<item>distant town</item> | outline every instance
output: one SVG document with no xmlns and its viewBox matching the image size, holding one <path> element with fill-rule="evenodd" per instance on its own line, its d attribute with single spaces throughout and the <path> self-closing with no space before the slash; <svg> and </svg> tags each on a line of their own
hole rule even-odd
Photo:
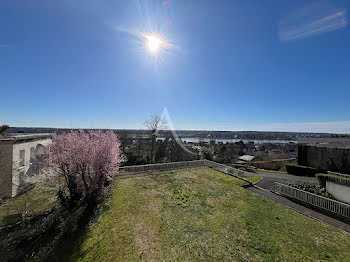
<svg viewBox="0 0 350 262">
<path fill-rule="evenodd" d="M 204 131 L 192 130 L 175 130 L 176 133 L 181 137 L 213 138 L 214 139 L 227 139 L 270 140 L 296 140 L 300 138 L 319 138 L 342 137 L 350 137 L 350 134 L 315 133 L 295 132 L 284 132 L 262 131 L 210 131 L 202 130 Z M 71 128 L 61 128 L 39 127 L 12 127 L 7 131 L 10 133 L 44 133 L 63 132 L 71 130 Z M 119 134 L 126 134 L 130 136 L 147 135 L 147 130 L 143 129 L 101 129 L 104 130 L 111 130 Z M 165 137 L 171 134 L 171 130 L 159 130 L 159 135 Z"/>
</svg>

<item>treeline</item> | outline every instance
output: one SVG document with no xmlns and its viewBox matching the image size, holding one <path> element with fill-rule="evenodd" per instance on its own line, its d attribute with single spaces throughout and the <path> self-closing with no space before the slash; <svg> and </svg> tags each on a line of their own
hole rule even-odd
<svg viewBox="0 0 350 262">
<path fill-rule="evenodd" d="M 264 144 L 244 143 L 241 141 L 227 144 L 213 142 L 209 143 L 201 142 L 197 144 L 189 143 L 182 143 L 181 147 L 174 138 L 169 136 L 164 139 L 160 139 L 151 135 L 147 137 L 139 136 L 135 138 L 130 136 L 125 132 L 118 136 L 121 143 L 121 150 L 126 159 L 126 161 L 121 165 L 138 165 L 169 162 L 186 161 L 200 159 L 206 159 L 215 161 L 220 163 L 229 164 L 234 163 L 239 160 L 238 157 L 245 155 L 252 155 L 256 157 L 255 160 L 258 161 L 296 157 L 297 145 L 295 144 L 277 144 L 270 143 Z M 188 150 L 184 150 L 183 145 Z"/>
<path fill-rule="evenodd" d="M 192 154 L 186 151 L 173 139 L 171 137 L 167 137 L 163 140 L 152 139 L 152 137 L 144 138 L 141 135 L 136 138 L 131 138 L 128 134 L 124 133 L 118 136 L 121 143 L 121 149 L 123 154 L 126 158 L 126 161 L 121 164 L 124 165 L 139 165 L 155 163 L 175 162 L 180 161 L 185 161 L 196 160 L 200 158 L 200 153 L 198 150 L 191 148 L 187 149 L 194 153 Z"/>
</svg>

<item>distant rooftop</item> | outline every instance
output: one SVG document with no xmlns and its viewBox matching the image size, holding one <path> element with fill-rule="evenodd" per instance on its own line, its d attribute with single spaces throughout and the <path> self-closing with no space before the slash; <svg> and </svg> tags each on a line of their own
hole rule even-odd
<svg viewBox="0 0 350 262">
<path fill-rule="evenodd" d="M 252 161 L 255 157 L 256 156 L 246 155 L 242 155 L 244 156 L 240 156 L 239 159 L 245 161 Z"/>
<path fill-rule="evenodd" d="M 304 144 L 322 147 L 326 147 L 345 148 L 350 148 L 350 138 L 301 138 L 299 139 L 298 140 L 298 144 Z"/>
<path fill-rule="evenodd" d="M 22 133 L 9 133 L 5 135 L 0 135 L 0 141 L 17 141 L 30 140 L 34 140 L 47 138 L 51 138 L 53 134 L 49 133 L 39 133 L 35 134 L 35 133 L 30 134 Z"/>
</svg>

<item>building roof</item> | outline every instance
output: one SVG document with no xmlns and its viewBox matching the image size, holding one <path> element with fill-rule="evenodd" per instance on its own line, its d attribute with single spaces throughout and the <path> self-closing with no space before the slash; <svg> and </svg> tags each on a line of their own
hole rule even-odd
<svg viewBox="0 0 350 262">
<path fill-rule="evenodd" d="M 242 155 L 244 156 L 240 156 L 239 159 L 245 161 L 252 161 L 255 157 L 256 156 L 246 155 Z"/>
<path fill-rule="evenodd" d="M 50 133 L 34 133 L 30 134 L 22 133 L 16 133 L 12 134 L 11 133 L 4 135 L 0 135 L 0 141 L 14 141 L 33 140 L 43 139 L 52 137 L 52 134 Z"/>
<path fill-rule="evenodd" d="M 298 144 L 302 144 L 312 146 L 322 147 L 326 147 L 341 148 L 350 149 L 350 138 L 305 138 L 301 139 L 298 139 Z"/>
</svg>

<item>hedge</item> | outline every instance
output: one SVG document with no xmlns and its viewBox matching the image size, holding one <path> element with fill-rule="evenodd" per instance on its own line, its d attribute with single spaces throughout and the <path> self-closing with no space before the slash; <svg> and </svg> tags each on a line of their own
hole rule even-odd
<svg viewBox="0 0 350 262">
<path fill-rule="evenodd" d="M 317 171 L 317 169 L 315 168 L 304 166 L 288 164 L 286 166 L 286 170 L 288 174 L 291 174 L 299 176 L 312 176 L 312 177 L 316 175 Z"/>
</svg>

